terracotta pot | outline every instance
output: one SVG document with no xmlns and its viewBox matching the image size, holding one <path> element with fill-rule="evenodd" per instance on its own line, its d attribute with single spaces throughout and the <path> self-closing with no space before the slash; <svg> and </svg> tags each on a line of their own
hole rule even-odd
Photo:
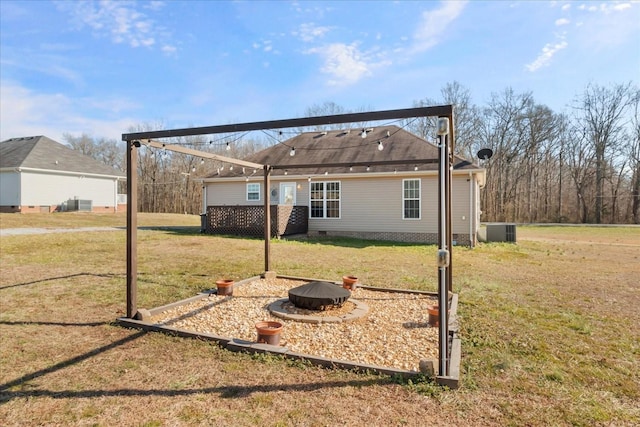
<svg viewBox="0 0 640 427">
<path fill-rule="evenodd" d="M 255 324 L 257 332 L 257 343 L 263 343 L 273 345 L 278 345 L 280 341 L 281 332 L 283 328 L 283 324 L 279 322 L 273 321 L 260 321 Z"/>
<path fill-rule="evenodd" d="M 434 306 L 429 306 L 427 307 L 428 315 L 428 322 L 430 325 L 435 327 L 439 326 L 439 306 L 437 305 L 432 305 Z"/>
<path fill-rule="evenodd" d="M 216 281 L 217 291 L 217 295 L 223 295 L 230 296 L 234 293 L 233 292 L 234 281 L 230 279 L 223 279 Z"/>
<path fill-rule="evenodd" d="M 356 276 L 343 276 L 343 288 L 347 289 L 351 291 L 355 290 L 358 279 Z"/>
</svg>

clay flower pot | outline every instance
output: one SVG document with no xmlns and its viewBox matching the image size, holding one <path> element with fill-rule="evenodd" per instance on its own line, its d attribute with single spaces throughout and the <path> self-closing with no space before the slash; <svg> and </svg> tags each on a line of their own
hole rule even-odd
<svg viewBox="0 0 640 427">
<path fill-rule="evenodd" d="M 273 345 L 278 345 L 280 341 L 280 338 L 283 327 L 282 323 L 274 321 L 259 321 L 255 325 L 257 332 L 257 343 L 263 343 Z"/>
<path fill-rule="evenodd" d="M 439 307 L 438 305 L 434 305 L 432 306 L 427 306 L 428 316 L 428 323 L 432 326 L 436 327 L 439 326 Z"/>
<path fill-rule="evenodd" d="M 223 295 L 230 296 L 234 293 L 233 292 L 234 281 L 230 279 L 223 279 L 216 281 L 217 291 L 217 295 Z"/>
<path fill-rule="evenodd" d="M 356 284 L 358 280 L 359 279 L 355 276 L 343 276 L 343 288 L 353 291 L 356 289 Z"/>
</svg>

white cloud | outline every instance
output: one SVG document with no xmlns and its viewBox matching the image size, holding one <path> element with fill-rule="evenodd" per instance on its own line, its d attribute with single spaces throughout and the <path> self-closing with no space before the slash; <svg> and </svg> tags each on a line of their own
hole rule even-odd
<svg viewBox="0 0 640 427">
<path fill-rule="evenodd" d="M 534 72 L 541 68 L 549 65 L 554 55 L 559 51 L 566 48 L 569 44 L 564 40 L 554 44 L 550 42 L 543 47 L 542 51 L 532 63 L 524 65 L 530 72 Z"/>
<path fill-rule="evenodd" d="M 571 4 L 567 3 L 568 4 L 564 4 L 561 8 L 561 10 L 565 11 L 570 9 L 571 8 Z"/>
<path fill-rule="evenodd" d="M 0 141 L 15 137 L 45 135 L 61 142 L 63 133 L 85 133 L 96 136 L 119 140 L 122 133 L 136 121 L 120 117 L 120 112 L 136 106 L 122 99 L 82 99 L 74 100 L 60 93 L 37 93 L 15 83 L 3 81 L 0 84 L 0 91 L 3 95 L 0 99 Z M 113 113 L 120 118 L 114 120 L 93 118 L 87 115 L 87 111 L 96 108 L 99 112 L 96 116 L 109 116 Z"/>
<path fill-rule="evenodd" d="M 109 37 L 115 44 L 127 44 L 132 47 L 153 47 L 156 43 L 155 35 L 162 34 L 164 30 L 143 13 L 136 10 L 135 3 L 124 2 L 109 0 L 104 0 L 99 2 L 58 2 L 57 6 L 61 10 L 69 13 L 79 27 L 87 26 L 91 28 L 96 35 Z M 160 9 L 165 4 L 161 2 L 151 2 L 142 7 L 152 12 Z"/>
<path fill-rule="evenodd" d="M 555 24 L 557 26 L 561 26 L 569 24 L 570 22 L 567 18 L 556 19 Z"/>
<path fill-rule="evenodd" d="M 367 76 L 371 75 L 371 66 L 365 61 L 356 44 L 347 45 L 342 43 L 336 43 L 321 47 L 309 49 L 306 53 L 319 54 L 324 58 L 325 63 L 321 71 L 332 76 L 328 84 L 334 86 L 339 86 L 352 84 Z"/>
<path fill-rule="evenodd" d="M 321 38 L 332 29 L 330 27 L 322 26 L 317 26 L 313 23 L 304 23 L 300 25 L 298 30 L 292 32 L 293 35 L 299 37 L 302 41 L 307 42 L 314 42 L 317 38 Z"/>
<path fill-rule="evenodd" d="M 442 36 L 446 31 L 449 25 L 461 14 L 467 3 L 466 1 L 445 1 L 441 3 L 439 8 L 435 10 L 423 12 L 421 21 L 417 30 L 414 35 L 414 41 L 413 52 L 421 52 L 427 50 L 440 42 Z"/>
</svg>

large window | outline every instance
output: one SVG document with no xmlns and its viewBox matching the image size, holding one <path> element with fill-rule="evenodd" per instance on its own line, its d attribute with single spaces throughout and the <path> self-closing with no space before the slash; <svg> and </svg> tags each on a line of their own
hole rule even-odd
<svg viewBox="0 0 640 427">
<path fill-rule="evenodd" d="M 340 182 L 337 181 L 333 182 L 310 182 L 310 218 L 340 218 Z"/>
<path fill-rule="evenodd" d="M 247 201 L 259 201 L 260 199 L 260 183 L 249 183 L 247 184 L 246 185 L 246 193 Z"/>
<path fill-rule="evenodd" d="M 420 179 L 403 179 L 403 219 L 421 219 L 421 211 L 420 206 L 421 202 L 420 195 L 421 194 L 420 187 Z"/>
</svg>

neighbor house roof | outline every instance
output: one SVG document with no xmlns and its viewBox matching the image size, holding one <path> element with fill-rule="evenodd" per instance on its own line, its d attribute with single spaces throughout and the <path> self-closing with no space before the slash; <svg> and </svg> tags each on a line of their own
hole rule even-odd
<svg viewBox="0 0 640 427">
<path fill-rule="evenodd" d="M 388 125 L 365 128 L 366 138 L 362 137 L 363 129 L 306 132 L 249 156 L 244 159 L 255 163 L 282 166 L 291 166 L 285 170 L 290 175 L 312 175 L 325 173 L 336 174 L 366 172 L 366 162 L 393 161 L 416 161 L 409 164 L 383 165 L 370 165 L 369 173 L 413 171 L 417 167 L 420 171 L 430 170 L 435 171 L 439 168 L 437 162 L 433 163 L 421 162 L 421 160 L 438 159 L 439 147 L 397 126 Z M 227 167 L 207 178 L 244 176 L 245 175 L 262 175 L 261 170 L 243 172 L 241 167 L 234 167 L 232 171 Z M 480 169 L 480 167 L 455 155 L 454 162 L 454 169 Z M 360 163 L 359 166 L 326 167 L 322 165 Z M 314 168 L 296 168 L 295 165 L 319 165 Z M 272 175 L 284 175 L 284 170 L 273 170 Z M 296 153 L 291 155 L 292 148 Z M 382 144 L 382 150 L 377 149 Z"/>
<path fill-rule="evenodd" d="M 11 168 L 37 169 L 62 172 L 71 172 L 92 175 L 103 175 L 117 177 L 125 177 L 124 173 L 117 170 L 94 159 L 53 140 L 45 136 L 32 136 L 30 137 L 13 138 L 0 143 L 0 169 Z"/>
</svg>

